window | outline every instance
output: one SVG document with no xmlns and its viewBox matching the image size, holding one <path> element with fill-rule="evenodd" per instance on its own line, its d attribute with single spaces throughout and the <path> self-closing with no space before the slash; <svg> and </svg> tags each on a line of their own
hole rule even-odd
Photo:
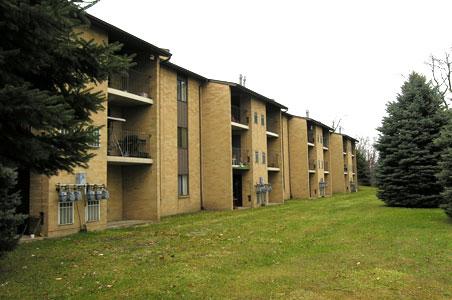
<svg viewBox="0 0 452 300">
<path fill-rule="evenodd" d="M 259 163 L 259 153 L 257 150 L 255 153 L 255 163 Z"/>
<path fill-rule="evenodd" d="M 92 132 L 92 135 L 93 139 L 92 143 L 88 143 L 90 144 L 88 145 L 94 148 L 99 148 L 100 146 L 100 132 L 98 128 Z"/>
<path fill-rule="evenodd" d="M 187 128 L 179 127 L 178 128 L 178 148 L 183 149 L 188 149 L 188 132 Z"/>
<path fill-rule="evenodd" d="M 86 221 L 89 222 L 99 221 L 100 219 L 100 201 L 98 200 L 94 200 L 92 201 L 88 201 L 88 204 L 86 208 Z"/>
<path fill-rule="evenodd" d="M 261 114 L 261 125 L 264 126 L 265 126 L 265 121 L 264 116 L 265 115 Z"/>
<path fill-rule="evenodd" d="M 254 123 L 257 124 L 258 124 L 258 116 L 257 112 L 254 112 Z"/>
<path fill-rule="evenodd" d="M 264 152 L 262 152 L 262 164 L 266 164 L 266 153 Z"/>
<path fill-rule="evenodd" d="M 74 216 L 74 209 L 73 202 L 59 202 L 58 213 L 58 224 L 61 225 L 73 224 Z"/>
<path fill-rule="evenodd" d="M 188 194 L 188 175 L 178 175 L 178 192 L 179 196 L 187 196 Z"/>
<path fill-rule="evenodd" d="M 178 75 L 177 80 L 177 99 L 178 101 L 187 102 L 187 79 L 184 77 Z"/>
</svg>

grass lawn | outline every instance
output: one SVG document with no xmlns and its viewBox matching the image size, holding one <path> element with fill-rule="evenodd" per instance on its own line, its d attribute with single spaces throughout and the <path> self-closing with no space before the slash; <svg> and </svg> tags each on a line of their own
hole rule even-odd
<svg viewBox="0 0 452 300">
<path fill-rule="evenodd" d="M 452 224 L 441 209 L 407 209 L 386 207 L 376 198 L 374 189 L 363 188 L 359 193 L 342 195 L 316 200 L 292 200 L 283 205 L 251 210 L 227 212 L 208 212 L 165 218 L 160 223 L 131 228 L 79 234 L 65 238 L 44 240 L 22 245 L 0 261 L 0 298 L 124 298 L 242 298 L 246 299 L 281 298 L 326 299 L 377 298 L 452 299 Z"/>
</svg>

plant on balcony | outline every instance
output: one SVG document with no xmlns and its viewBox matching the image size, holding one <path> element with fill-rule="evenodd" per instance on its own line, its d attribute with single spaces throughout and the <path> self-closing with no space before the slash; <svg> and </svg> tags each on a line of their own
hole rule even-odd
<svg viewBox="0 0 452 300">
<path fill-rule="evenodd" d="M 395 102 L 390 102 L 387 107 L 387 116 L 383 118 L 382 126 L 378 129 L 381 133 L 376 146 L 380 156 L 376 176 L 378 188 L 378 197 L 390 206 L 419 207 L 438 207 L 441 201 L 442 187 L 435 175 L 439 170 L 438 161 L 440 157 L 441 149 L 434 141 L 439 135 L 441 129 L 445 124 L 447 119 L 441 97 L 437 90 L 427 83 L 426 78 L 413 72 L 402 86 L 402 91 Z"/>
<path fill-rule="evenodd" d="M 104 95 L 99 92 L 93 92 L 92 87 L 107 79 L 108 75 L 126 69 L 130 64 L 130 57 L 116 55 L 121 48 L 119 44 L 96 43 L 92 40 L 87 40 L 79 33 L 89 25 L 85 10 L 97 2 L 80 0 L 51 0 L 31 1 L 5 0 L 0 2 L 0 28 L 2 35 L 0 42 L 0 141 L 3 146 L 0 150 L 0 170 L 22 168 L 48 175 L 56 174 L 60 170 L 70 171 L 77 166 L 85 167 L 92 156 L 89 145 L 94 143 L 96 133 L 99 128 L 92 123 L 91 116 L 103 108 Z M 16 227 L 17 222 L 8 222 L 12 204 L 17 201 L 8 196 L 3 196 L 9 191 L 15 172 L 7 172 L 1 174 L 11 174 L 11 180 L 1 180 L 0 192 L 2 195 L 0 209 L 0 238 Z"/>
</svg>

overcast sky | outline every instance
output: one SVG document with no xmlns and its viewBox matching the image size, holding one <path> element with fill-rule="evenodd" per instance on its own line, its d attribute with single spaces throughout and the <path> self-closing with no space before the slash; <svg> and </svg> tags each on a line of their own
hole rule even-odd
<svg viewBox="0 0 452 300">
<path fill-rule="evenodd" d="M 245 74 L 247 78 L 246 86 L 289 107 L 289 112 L 304 116 L 308 108 L 311 117 L 330 125 L 333 120 L 342 119 L 343 132 L 355 136 L 377 136 L 376 130 L 385 112 L 385 102 L 395 99 L 401 85 L 411 71 L 418 71 L 430 77 L 429 70 L 425 63 L 431 54 L 441 54 L 452 46 L 451 20 L 452 1 L 351 1 L 347 0 L 337 1 L 197 1 L 103 0 L 88 11 L 94 15 L 159 47 L 171 49 L 172 62 L 209 78 L 238 82 L 239 74 Z"/>
</svg>

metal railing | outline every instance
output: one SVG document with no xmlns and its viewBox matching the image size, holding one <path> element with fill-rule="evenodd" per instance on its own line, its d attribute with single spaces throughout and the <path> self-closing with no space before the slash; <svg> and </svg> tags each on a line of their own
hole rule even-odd
<svg viewBox="0 0 452 300">
<path fill-rule="evenodd" d="M 279 154 L 269 154 L 268 156 L 267 167 L 274 168 L 280 168 L 280 163 Z"/>
<path fill-rule="evenodd" d="M 145 133 L 133 130 L 124 130 L 116 128 L 108 128 L 108 155 L 113 156 L 133 157 L 144 158 L 150 158 L 150 135 Z"/>
<path fill-rule="evenodd" d="M 308 167 L 309 165 L 309 170 L 315 170 L 316 168 L 316 160 L 309 160 Z"/>
<path fill-rule="evenodd" d="M 324 171 L 330 171 L 329 165 L 329 161 L 324 161 Z"/>
<path fill-rule="evenodd" d="M 244 110 L 237 106 L 233 105 L 231 107 L 231 121 L 237 123 L 248 125 L 249 121 L 249 117 L 246 110 Z"/>
<path fill-rule="evenodd" d="M 237 147 L 233 147 L 232 150 L 232 164 L 233 166 L 248 167 L 250 162 L 250 158 L 247 150 Z"/>
<path fill-rule="evenodd" d="M 308 139 L 308 143 L 312 143 L 313 145 L 315 142 L 315 138 L 314 133 L 313 131 L 309 131 L 308 129 L 308 135 L 307 133 Z"/>
<path fill-rule="evenodd" d="M 109 79 L 109 87 L 128 92 L 137 95 L 149 98 L 150 84 L 150 76 L 141 72 L 128 69 L 130 70 L 124 72 L 112 75 Z"/>
</svg>

